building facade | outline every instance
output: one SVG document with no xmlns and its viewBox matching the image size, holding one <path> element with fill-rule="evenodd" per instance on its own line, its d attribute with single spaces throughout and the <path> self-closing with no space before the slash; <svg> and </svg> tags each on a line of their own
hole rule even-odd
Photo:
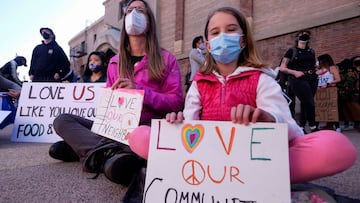
<svg viewBox="0 0 360 203">
<path fill-rule="evenodd" d="M 189 66 L 188 55 L 191 48 L 192 40 L 195 36 L 204 35 L 204 29 L 208 13 L 213 9 L 224 6 L 229 6 L 237 8 L 244 13 L 250 23 L 257 47 L 264 61 L 272 67 L 276 67 L 288 48 L 294 46 L 296 31 L 303 29 L 309 29 L 312 33 L 310 45 L 315 51 L 317 56 L 328 52 L 337 63 L 344 59 L 360 54 L 360 0 L 320 0 L 316 1 L 308 0 L 295 1 L 285 0 L 224 0 L 220 1 L 214 0 L 146 0 L 150 5 L 156 17 L 159 41 L 162 47 L 172 52 L 177 58 L 184 76 Z M 71 62 L 76 72 L 80 72 L 87 60 L 87 56 L 91 51 L 98 50 L 105 51 L 109 57 L 118 52 L 121 28 L 125 6 L 129 0 L 106 0 L 103 4 L 105 8 L 105 13 L 103 17 L 82 31 L 68 42 L 71 48 Z"/>
</svg>

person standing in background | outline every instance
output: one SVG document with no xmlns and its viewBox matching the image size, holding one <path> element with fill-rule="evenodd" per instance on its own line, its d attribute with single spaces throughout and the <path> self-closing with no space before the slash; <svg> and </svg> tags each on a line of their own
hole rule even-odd
<svg viewBox="0 0 360 203">
<path fill-rule="evenodd" d="M 25 57 L 21 56 L 16 56 L 15 59 L 12 60 L 8 62 L 2 67 L 0 69 L 0 75 L 1 75 L 5 78 L 13 82 L 14 82 L 20 86 L 22 86 L 22 82 L 18 77 L 18 75 L 17 70 L 18 66 L 23 66 L 27 67 L 27 62 Z"/>
<path fill-rule="evenodd" d="M 203 50 L 205 49 L 205 45 L 204 40 L 202 36 L 198 36 L 194 38 L 192 44 L 192 49 L 189 54 L 189 59 L 191 68 L 190 71 L 190 75 L 188 85 L 186 89 L 186 91 L 187 91 L 191 84 L 191 82 L 193 79 L 195 75 L 199 70 L 200 66 L 204 63 L 205 59 L 204 55 L 203 54 Z"/>
<path fill-rule="evenodd" d="M 43 39 L 42 43 L 36 46 L 33 51 L 32 56 L 30 68 L 29 72 L 30 80 L 34 82 L 60 82 L 69 76 L 72 72 L 70 68 L 70 63 L 66 55 L 61 47 L 57 43 L 55 40 L 55 35 L 52 29 L 48 28 L 40 28 L 40 34 L 42 35 Z"/>
<path fill-rule="evenodd" d="M 351 59 L 353 66 L 354 70 L 357 74 L 357 79 L 355 85 L 355 91 L 354 95 L 355 99 L 354 100 L 356 107 L 355 109 L 360 109 L 358 108 L 360 105 L 360 56 L 355 56 L 351 58 Z M 360 132 L 360 120 L 355 118 L 354 124 L 354 128 L 358 129 Z M 354 114 L 360 115 L 359 114 L 359 112 L 356 110 Z"/>
<path fill-rule="evenodd" d="M 305 127 L 306 123 L 308 122 L 311 132 L 318 131 L 315 120 L 315 104 L 314 97 L 316 93 L 318 83 L 315 68 L 316 59 L 314 50 L 309 47 L 310 31 L 306 30 L 302 30 L 297 33 L 295 42 L 295 47 L 288 49 L 283 58 L 280 67 L 280 71 L 289 74 L 288 80 L 291 90 L 300 101 L 301 104 L 299 124 L 306 134 Z"/>
<path fill-rule="evenodd" d="M 318 88 L 321 88 L 317 91 L 323 91 L 320 89 L 325 88 L 336 88 L 337 93 L 337 89 L 336 84 L 340 82 L 341 80 L 339 69 L 335 64 L 332 58 L 329 54 L 324 54 L 317 57 L 319 64 L 319 68 L 316 72 L 318 76 Z M 334 126 L 336 130 L 336 131 L 341 132 L 339 122 L 327 122 L 325 129 L 329 129 L 334 130 Z"/>
</svg>

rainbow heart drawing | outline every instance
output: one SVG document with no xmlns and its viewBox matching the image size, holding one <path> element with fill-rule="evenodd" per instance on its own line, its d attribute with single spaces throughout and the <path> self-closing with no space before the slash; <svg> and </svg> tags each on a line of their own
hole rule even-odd
<svg viewBox="0 0 360 203">
<path fill-rule="evenodd" d="M 192 153 L 202 140 L 204 135 L 204 128 L 202 125 L 198 124 L 194 125 L 194 126 L 190 124 L 185 124 L 182 129 L 181 138 L 182 136 L 182 143 L 186 150 L 190 153 Z"/>
</svg>

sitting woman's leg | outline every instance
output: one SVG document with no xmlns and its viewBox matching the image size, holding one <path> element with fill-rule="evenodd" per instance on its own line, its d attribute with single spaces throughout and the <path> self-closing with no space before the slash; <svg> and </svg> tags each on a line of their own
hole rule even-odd
<svg viewBox="0 0 360 203">
<path fill-rule="evenodd" d="M 95 147 L 104 138 L 91 131 L 93 121 L 82 117 L 70 114 L 61 114 L 53 121 L 55 131 L 65 142 L 67 144 L 72 148 L 79 157 L 81 163 L 86 157 L 87 153 Z"/>
</svg>

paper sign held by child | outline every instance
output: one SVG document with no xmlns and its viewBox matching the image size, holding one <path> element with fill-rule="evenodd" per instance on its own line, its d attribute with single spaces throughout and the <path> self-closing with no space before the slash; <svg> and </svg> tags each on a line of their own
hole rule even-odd
<svg viewBox="0 0 360 203">
<path fill-rule="evenodd" d="M 287 124 L 261 123 L 252 124 L 248 126 L 222 121 L 185 121 L 181 124 L 171 124 L 163 120 L 156 120 L 152 120 L 149 154 L 143 199 L 145 203 L 160 202 L 229 202 L 266 203 L 270 202 L 283 203 L 290 203 L 290 185 Z"/>
<path fill-rule="evenodd" d="M 112 90 L 109 88 L 101 88 L 99 92 L 100 94 L 96 111 L 96 116 L 91 130 L 96 133 L 103 136 L 120 142 L 128 145 L 128 140 L 127 138 L 128 134 L 132 132 L 139 124 L 143 101 L 144 94 L 143 90 L 126 89 L 122 89 Z"/>
</svg>

